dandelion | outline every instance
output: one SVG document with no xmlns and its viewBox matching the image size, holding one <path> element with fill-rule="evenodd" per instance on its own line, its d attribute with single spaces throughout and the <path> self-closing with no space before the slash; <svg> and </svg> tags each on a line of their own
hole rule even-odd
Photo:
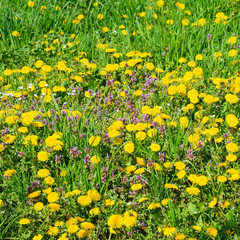
<svg viewBox="0 0 240 240">
<path fill-rule="evenodd" d="M 141 12 L 139 15 L 140 18 L 141 16 L 141 18 L 145 16 L 147 14 L 145 12 Z"/>
<path fill-rule="evenodd" d="M 148 207 L 149 210 L 153 210 L 157 208 L 160 208 L 161 206 L 161 204 L 159 203 L 151 203 Z"/>
<path fill-rule="evenodd" d="M 45 178 L 45 180 L 46 184 L 51 185 L 53 185 L 55 181 L 54 178 L 53 178 L 49 176 Z"/>
<path fill-rule="evenodd" d="M 101 30 L 105 33 L 109 31 L 109 28 L 107 27 L 105 27 Z"/>
<path fill-rule="evenodd" d="M 154 65 L 151 63 L 146 63 L 146 68 L 151 71 L 154 69 Z"/>
<path fill-rule="evenodd" d="M 222 53 L 220 52 L 216 52 L 212 55 L 214 55 L 215 59 L 220 60 L 221 56 L 222 58 Z"/>
<path fill-rule="evenodd" d="M 200 186 L 204 186 L 207 185 L 208 181 L 208 178 L 205 176 L 201 175 L 197 177 L 194 181 L 196 183 Z"/>
<path fill-rule="evenodd" d="M 218 202 L 216 197 L 210 202 L 209 203 L 208 207 L 210 208 L 214 207 L 217 203 Z"/>
<path fill-rule="evenodd" d="M 97 156 L 92 156 L 90 159 L 91 162 L 95 164 L 96 164 L 100 162 L 100 158 Z"/>
<path fill-rule="evenodd" d="M 16 37 L 20 37 L 20 33 L 17 31 L 13 31 L 12 34 L 12 36 Z"/>
<path fill-rule="evenodd" d="M 166 168 L 170 168 L 171 167 L 171 163 L 170 162 L 166 162 L 162 165 Z"/>
<path fill-rule="evenodd" d="M 235 162 L 237 160 L 237 156 L 233 154 L 228 154 L 226 158 L 227 161 L 231 162 Z"/>
<path fill-rule="evenodd" d="M 192 134 L 188 137 L 188 141 L 191 143 L 198 143 L 200 139 L 200 136 L 197 134 Z"/>
<path fill-rule="evenodd" d="M 39 152 L 38 152 L 37 156 L 39 161 L 45 162 L 46 161 L 49 159 L 49 153 L 45 151 L 41 151 Z"/>
<path fill-rule="evenodd" d="M 98 192 L 98 191 L 94 189 L 92 190 L 87 191 L 87 195 L 91 197 L 93 201 L 100 201 L 101 200 L 101 196 Z"/>
<path fill-rule="evenodd" d="M 143 141 L 146 137 L 146 133 L 144 132 L 140 132 L 136 133 L 136 139 L 139 141 Z"/>
<path fill-rule="evenodd" d="M 33 192 L 28 195 L 28 198 L 36 198 L 41 195 L 41 191 L 39 190 L 34 192 Z"/>
<path fill-rule="evenodd" d="M 84 19 L 84 15 L 83 14 L 79 14 L 77 17 L 78 20 L 80 20 Z"/>
<path fill-rule="evenodd" d="M 42 169 L 37 172 L 37 176 L 40 178 L 44 178 L 48 176 L 50 174 L 49 170 L 46 169 Z"/>
<path fill-rule="evenodd" d="M 35 4 L 33 1 L 29 1 L 28 4 L 28 6 L 32 8 L 33 6 L 34 8 Z"/>
<path fill-rule="evenodd" d="M 227 151 L 232 152 L 230 153 L 234 153 L 238 151 L 239 149 L 238 145 L 234 143 L 228 143 L 226 146 Z"/>
<path fill-rule="evenodd" d="M 38 203 L 34 204 L 34 208 L 36 211 L 40 211 L 44 208 L 44 204 L 41 202 L 36 202 Z"/>
<path fill-rule="evenodd" d="M 226 101 L 230 103 L 230 104 L 234 104 L 238 102 L 238 97 L 236 95 L 230 94 L 226 94 L 225 97 Z"/>
<path fill-rule="evenodd" d="M 92 198 L 90 196 L 84 195 L 86 196 L 80 196 L 77 200 L 78 204 L 80 204 L 82 206 L 87 206 L 91 204 L 92 202 Z"/>
<path fill-rule="evenodd" d="M 165 3 L 163 0 L 158 0 L 157 3 L 158 8 L 159 7 L 163 7 Z"/>
<path fill-rule="evenodd" d="M 142 184 L 135 184 L 131 186 L 131 190 L 136 191 L 142 189 Z"/>
<path fill-rule="evenodd" d="M 43 190 L 43 193 L 50 194 L 52 191 L 51 187 L 48 188 Z"/>
<path fill-rule="evenodd" d="M 179 119 L 180 123 L 180 127 L 183 128 L 187 128 L 189 123 L 189 122 L 187 117 L 182 117 Z"/>
<path fill-rule="evenodd" d="M 177 177 L 180 179 L 183 179 L 184 178 L 186 174 L 185 170 L 182 170 L 177 173 Z"/>
<path fill-rule="evenodd" d="M 48 200 L 48 202 L 53 203 L 57 201 L 58 201 L 59 197 L 58 193 L 56 192 L 52 192 L 50 193 L 49 193 L 47 198 Z"/>
<path fill-rule="evenodd" d="M 218 234 L 218 230 L 214 227 L 211 227 L 207 228 L 207 234 L 212 237 L 216 237 Z"/>
<path fill-rule="evenodd" d="M 185 190 L 191 195 L 197 195 L 201 192 L 200 191 L 198 188 L 194 187 L 190 187 Z"/>
<path fill-rule="evenodd" d="M 226 120 L 227 124 L 231 127 L 234 127 L 238 125 L 239 121 L 235 116 L 236 115 L 230 114 L 228 116 L 227 114 Z"/>
<path fill-rule="evenodd" d="M 104 17 L 104 15 L 102 14 L 98 14 L 97 18 L 98 20 L 102 20 Z"/>
<path fill-rule="evenodd" d="M 229 51 L 228 54 L 230 57 L 235 57 L 237 54 L 237 50 L 235 49 L 233 49 Z"/>
<path fill-rule="evenodd" d="M 115 203 L 115 201 L 110 199 L 106 199 L 105 201 L 105 205 L 108 206 L 113 206 Z"/>
<path fill-rule="evenodd" d="M 136 224 L 136 220 L 137 220 L 135 216 L 124 216 L 124 220 L 123 225 L 125 225 L 125 227 L 130 228 L 131 228 Z"/>
<path fill-rule="evenodd" d="M 168 228 L 163 228 L 163 232 L 164 236 L 170 237 L 174 235 L 173 234 L 176 232 L 176 228 L 174 227 L 166 227 Z"/>
<path fill-rule="evenodd" d="M 12 70 L 8 69 L 7 69 L 3 71 L 3 73 L 5 76 L 9 76 L 14 72 Z M 20 37 L 20 34 L 16 31 L 14 31 L 12 35 L 15 36 L 17 36 L 18 33 Z"/>
<path fill-rule="evenodd" d="M 81 225 L 82 228 L 86 230 L 93 230 L 95 228 L 94 224 L 93 224 L 89 222 L 82 222 Z"/>
<path fill-rule="evenodd" d="M 230 37 L 228 40 L 228 44 L 234 45 L 237 41 L 237 37 L 235 35 L 234 37 Z"/>
<path fill-rule="evenodd" d="M 30 220 L 27 218 L 22 218 L 21 220 L 20 218 L 19 224 L 21 225 L 25 225 L 30 224 Z"/>
<path fill-rule="evenodd" d="M 198 25 L 198 26 L 203 27 L 206 23 L 206 19 L 205 18 L 201 18 L 200 20 L 199 18 Z"/>
<path fill-rule="evenodd" d="M 153 143 L 152 143 L 150 147 L 150 148 L 153 152 L 157 152 L 160 151 L 161 148 L 159 144 Z"/>
<path fill-rule="evenodd" d="M 174 166 L 175 166 L 177 170 L 181 170 L 185 169 L 185 164 L 179 161 L 175 163 Z"/>
<path fill-rule="evenodd" d="M 167 199 L 163 199 L 161 202 L 162 205 L 167 205 L 170 200 L 171 202 L 171 199 L 165 198 Z"/>
<path fill-rule="evenodd" d="M 169 189 L 174 189 L 178 190 L 178 187 L 174 184 L 166 184 L 165 183 L 164 188 Z"/>
<path fill-rule="evenodd" d="M 108 220 L 108 226 L 113 229 L 118 229 L 122 227 L 124 223 L 124 218 L 120 215 L 111 215 Z"/>
<path fill-rule="evenodd" d="M 110 138 L 114 138 L 120 136 L 121 133 L 115 129 L 111 131 L 108 133 L 108 134 Z"/>
<path fill-rule="evenodd" d="M 125 144 L 124 147 L 124 151 L 128 153 L 133 153 L 134 149 L 134 143 L 133 142 L 129 142 Z"/>
<path fill-rule="evenodd" d="M 35 235 L 32 240 L 42 240 L 43 236 L 40 234 L 36 235 Z"/>
<path fill-rule="evenodd" d="M 52 236 L 54 236 L 58 235 L 59 231 L 60 230 L 56 227 L 51 226 L 48 231 L 47 233 Z"/>
<path fill-rule="evenodd" d="M 94 208 L 90 210 L 89 213 L 90 215 L 95 216 L 96 216 L 100 214 L 100 209 L 98 208 Z"/>
<path fill-rule="evenodd" d="M 67 232 L 71 234 L 72 234 L 76 233 L 79 229 L 78 225 L 73 224 L 71 225 L 67 228 Z"/>
<path fill-rule="evenodd" d="M 88 230 L 81 229 L 81 230 L 77 232 L 77 236 L 81 239 L 89 237 L 90 233 L 90 231 Z"/>
<path fill-rule="evenodd" d="M 94 136 L 90 137 L 89 141 L 89 145 L 96 146 L 100 143 L 101 138 L 98 136 Z"/>
<path fill-rule="evenodd" d="M 42 11 L 44 11 L 48 8 L 44 5 L 42 5 L 40 9 Z"/>
<path fill-rule="evenodd" d="M 200 61 L 203 60 L 203 55 L 201 54 L 199 54 L 195 56 L 195 59 Z"/>
<path fill-rule="evenodd" d="M 183 19 L 182 22 L 183 25 L 188 26 L 189 24 L 189 20 L 187 19 Z"/>
<path fill-rule="evenodd" d="M 225 176 L 218 176 L 217 179 L 218 182 L 223 183 L 227 181 L 227 177 Z"/>
<path fill-rule="evenodd" d="M 193 61 L 189 61 L 188 64 L 189 67 L 195 68 L 196 67 L 196 63 Z"/>
<path fill-rule="evenodd" d="M 177 234 L 176 233 L 175 240 L 185 240 L 187 236 L 184 234 Z"/>
</svg>

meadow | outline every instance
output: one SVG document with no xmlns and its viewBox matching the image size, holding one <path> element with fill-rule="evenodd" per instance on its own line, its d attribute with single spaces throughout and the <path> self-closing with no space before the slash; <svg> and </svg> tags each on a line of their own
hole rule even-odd
<svg viewBox="0 0 240 240">
<path fill-rule="evenodd" d="M 107 240 L 173 239 L 178 240 L 227 239 L 240 240 L 240 123 L 240 74 L 239 70 L 240 0 L 184 0 L 179 1 L 149 0 L 33 0 L 0 0 L 0 240 L 66 240 L 70 239 Z"/>
</svg>

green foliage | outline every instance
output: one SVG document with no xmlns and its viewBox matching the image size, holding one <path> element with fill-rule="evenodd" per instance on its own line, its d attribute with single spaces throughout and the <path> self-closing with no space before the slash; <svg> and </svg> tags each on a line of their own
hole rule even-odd
<svg viewBox="0 0 240 240">
<path fill-rule="evenodd" d="M 0 5 L 0 239 L 62 240 L 71 239 L 231 239 L 238 239 L 240 235 L 239 178 L 240 109 L 239 100 L 240 87 L 239 62 L 239 1 L 191 0 L 176 1 L 134 0 L 101 1 L 85 0 L 49 0 L 39 1 L 1 0 Z"/>
</svg>

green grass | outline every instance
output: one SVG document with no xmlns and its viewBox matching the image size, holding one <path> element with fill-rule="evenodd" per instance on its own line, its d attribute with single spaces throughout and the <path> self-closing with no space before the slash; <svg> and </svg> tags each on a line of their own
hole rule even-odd
<svg viewBox="0 0 240 240">
<path fill-rule="evenodd" d="M 228 149 L 228 143 L 233 142 L 239 145 L 240 139 L 239 131 L 240 109 L 238 100 L 240 96 L 239 65 L 239 33 L 240 2 L 220 0 L 182 0 L 185 9 L 180 9 L 178 1 L 166 1 L 163 7 L 156 6 L 162 1 L 140 0 L 97 1 L 87 0 L 78 1 L 36 0 L 33 7 L 28 7 L 28 1 L 4 0 L 0 2 L 0 239 L 35 239 L 39 233 L 46 239 L 55 240 L 80 239 L 75 233 L 71 234 L 69 219 L 76 218 L 79 229 L 84 230 L 85 235 L 82 239 L 223 239 L 238 239 L 240 235 L 239 182 L 239 150 Z M 91 196 L 92 203 L 84 206 L 78 202 L 78 197 L 88 195 L 93 188 L 99 192 L 101 199 Z M 110 216 L 119 214 L 125 219 L 123 223 L 120 219 L 118 228 L 109 222 Z M 46 177 L 39 176 L 39 169 L 47 169 L 54 182 L 49 184 Z M 51 205 L 49 188 L 58 195 L 59 199 L 55 201 L 60 206 Z M 215 23 L 216 15 L 222 11 L 227 18 L 225 23 Z M 94 231 L 88 231 L 81 225 L 81 221 L 94 223 Z M 100 143 L 93 147 L 89 141 L 92 136 L 100 136 Z M 37 158 L 40 151 L 47 152 L 48 160 L 44 162 Z M 50 228 L 58 224 L 63 221 L 56 236 L 50 232 Z M 133 210 L 137 217 L 133 219 L 126 218 L 127 210 Z M 21 218 L 30 218 L 30 225 L 18 224 Z M 26 143 L 25 138 L 34 135 L 38 142 Z M 28 194 L 41 190 L 40 196 L 30 199 Z M 38 202 L 43 202 L 44 208 L 38 211 L 33 206 Z M 99 163 L 91 163 L 91 156 L 99 156 Z M 150 146 L 155 142 L 161 149 L 155 152 Z M 208 102 L 206 96 L 217 97 L 218 101 Z M 235 44 L 229 44 L 229 38 L 237 35 Z M 185 128 L 181 126 L 182 116 L 188 120 Z M 235 57 L 228 56 L 231 49 L 238 51 Z M 201 76 L 195 75 L 196 67 L 204 72 Z M 139 132 L 147 137 L 139 140 L 135 134 Z M 133 143 L 134 149 L 124 149 L 129 142 Z M 203 18 L 207 21 L 203 26 L 199 26 L 198 21 Z M 8 135 L 17 137 L 9 144 Z M 43 67 L 35 65 L 38 60 L 43 61 Z M 110 206 L 106 203 L 107 198 L 115 202 Z M 81 116 L 74 118 L 74 111 L 79 111 Z M 96 208 L 100 213 L 95 216 L 91 214 Z M 213 55 L 217 52 L 223 55 L 218 59 Z M 191 142 L 193 134 L 200 140 Z M 150 129 L 158 132 L 153 136 L 149 133 Z M 202 53 L 202 61 L 194 58 Z M 51 68 L 48 73 L 43 71 L 46 66 Z M 103 20 L 98 20 L 98 14 L 103 14 Z M 13 31 L 18 31 L 20 36 L 13 36 Z M 75 24 L 79 15 L 85 16 Z M 189 20 L 189 25 L 182 24 L 185 19 Z M 179 58 L 185 58 L 187 62 L 181 63 Z M 130 130 L 129 124 L 134 124 L 134 129 Z M 19 132 L 23 126 L 27 132 Z M 45 140 L 54 135 L 49 143 Z M 112 225 L 116 233 L 110 232 Z M 110 29 L 106 32 L 102 31 L 105 27 Z M 59 207 L 56 213 L 51 209 Z M 173 20 L 173 24 L 168 24 L 168 20 Z M 134 223 L 127 227 L 131 219 Z M 108 137 L 113 133 L 119 136 Z M 137 58 L 140 62 L 132 64 Z M 101 49 L 101 43 L 107 47 Z M 73 193 L 78 189 L 82 193 Z M 30 116 L 24 117 L 27 111 Z M 216 205 L 211 206 L 216 199 Z"/>
</svg>

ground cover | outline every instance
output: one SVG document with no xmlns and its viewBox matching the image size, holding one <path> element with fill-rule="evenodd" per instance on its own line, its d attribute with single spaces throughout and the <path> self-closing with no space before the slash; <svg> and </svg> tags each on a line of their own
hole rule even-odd
<svg viewBox="0 0 240 240">
<path fill-rule="evenodd" d="M 48 0 L 42 1 L 4 1 L 0 2 L 0 215 L 0 239 L 7 239 L 59 240 L 76 239 L 240 239 L 239 179 L 240 111 L 239 100 L 240 86 L 239 63 L 239 1 L 211 0 L 153 1 L 149 0 L 89 1 Z"/>
</svg>

